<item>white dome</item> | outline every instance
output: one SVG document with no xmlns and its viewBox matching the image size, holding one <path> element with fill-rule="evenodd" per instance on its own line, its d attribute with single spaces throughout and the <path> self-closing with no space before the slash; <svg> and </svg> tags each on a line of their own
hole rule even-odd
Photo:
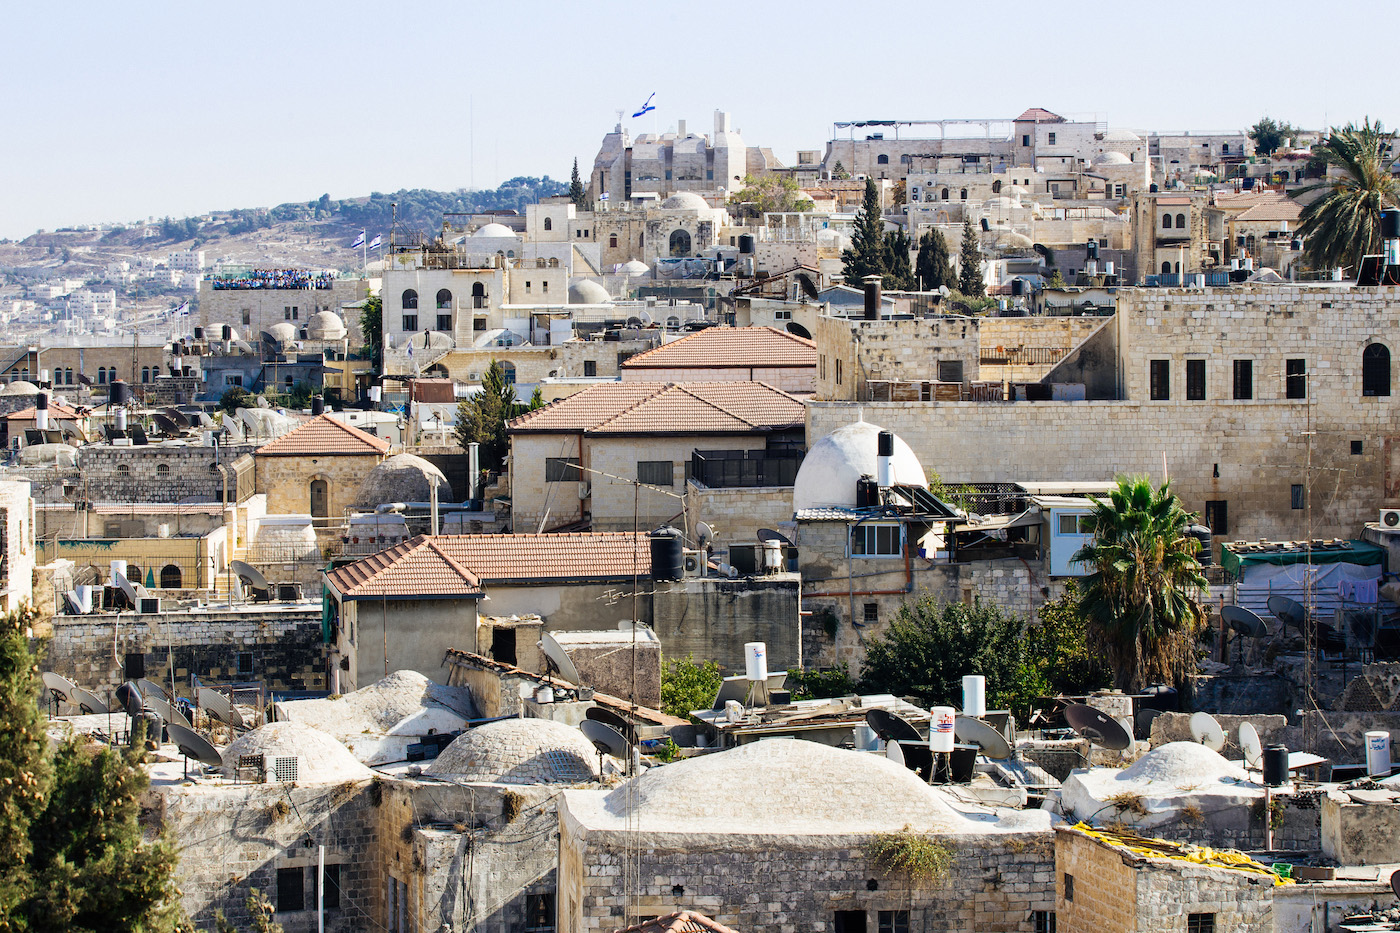
<svg viewBox="0 0 1400 933">
<path fill-rule="evenodd" d="M 1003 193 L 1014 198 L 1019 198 L 1029 194 L 1029 190 L 1024 186 L 1012 184 L 1003 188 Z"/>
<path fill-rule="evenodd" d="M 257 754 L 272 757 L 294 757 L 298 759 L 297 783 L 325 783 L 369 779 L 373 773 L 353 757 L 344 745 L 324 732 L 298 722 L 274 722 L 244 734 L 226 748 L 222 753 L 224 777 L 232 779 L 240 756 Z"/>
<path fill-rule="evenodd" d="M 406 342 L 406 346 L 411 346 L 416 349 L 451 349 L 455 347 L 455 340 L 451 335 L 440 331 L 417 332 L 410 336 Z"/>
<path fill-rule="evenodd" d="M 291 342 L 297 340 L 297 330 L 294 325 L 286 322 L 280 322 L 270 327 L 268 333 L 277 341 L 283 343 Z"/>
<path fill-rule="evenodd" d="M 1023 234 L 1010 230 L 1003 229 L 996 234 L 995 241 L 997 246 L 1005 248 L 1029 248 L 1033 246 L 1032 240 Z"/>
<path fill-rule="evenodd" d="M 648 266 L 644 263 L 638 260 L 631 260 L 620 267 L 620 272 L 634 275 L 639 274 L 644 274 L 650 271 Z"/>
<path fill-rule="evenodd" d="M 596 781 L 598 756 L 594 747 L 579 730 L 550 720 L 527 718 L 516 718 L 477 726 L 452 741 L 424 771 L 426 775 L 448 778 L 452 780 L 514 784 L 563 783 L 571 784 Z"/>
<path fill-rule="evenodd" d="M 1141 137 L 1127 129 L 1119 129 L 1110 129 L 1104 135 L 1105 141 L 1134 142 L 1141 142 Z"/>
<path fill-rule="evenodd" d="M 999 211 L 1012 210 L 1020 206 L 1016 199 L 1005 196 L 996 196 L 987 200 L 984 204 L 984 209 L 988 211 Z"/>
<path fill-rule="evenodd" d="M 484 225 L 475 231 L 472 235 L 473 237 L 486 238 L 516 237 L 518 235 L 514 231 L 502 224 L 493 222 Z"/>
<path fill-rule="evenodd" d="M 12 382 L 0 389 L 0 395 L 14 396 L 35 394 L 40 391 L 37 385 L 27 381 L 21 380 L 17 380 Z"/>
<path fill-rule="evenodd" d="M 692 192 L 679 192 L 663 200 L 661 204 L 662 209 L 679 210 L 710 210 L 710 205 L 702 197 Z"/>
<path fill-rule="evenodd" d="M 1132 160 L 1128 156 L 1116 151 L 1107 151 L 1099 155 L 1095 160 L 1095 164 L 1100 165 L 1114 165 L 1131 164 Z"/>
<path fill-rule="evenodd" d="M 580 280 L 570 286 L 568 294 L 568 304 L 605 304 L 612 303 L 612 298 L 601 284 L 591 280 Z"/>
<path fill-rule="evenodd" d="M 308 323 L 307 330 L 310 338 L 320 340 L 337 340 L 346 337 L 346 327 L 340 316 L 332 311 L 327 310 L 315 313 Z"/>
<path fill-rule="evenodd" d="M 806 454 L 794 482 L 793 501 L 794 510 L 825 507 L 854 507 L 856 503 L 856 485 L 861 476 L 876 476 L 879 426 L 860 421 L 840 428 L 819 440 Z M 921 464 L 909 446 L 896 434 L 892 462 L 892 475 L 896 483 L 927 488 L 928 484 Z"/>
</svg>

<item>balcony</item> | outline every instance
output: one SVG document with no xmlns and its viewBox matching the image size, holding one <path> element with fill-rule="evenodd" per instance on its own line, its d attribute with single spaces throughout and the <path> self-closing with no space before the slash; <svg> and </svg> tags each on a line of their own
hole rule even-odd
<svg viewBox="0 0 1400 933">
<path fill-rule="evenodd" d="M 691 462 L 691 478 L 701 485 L 712 488 L 777 487 L 793 485 L 798 470 L 806 451 L 800 448 L 768 450 L 694 450 Z"/>
</svg>

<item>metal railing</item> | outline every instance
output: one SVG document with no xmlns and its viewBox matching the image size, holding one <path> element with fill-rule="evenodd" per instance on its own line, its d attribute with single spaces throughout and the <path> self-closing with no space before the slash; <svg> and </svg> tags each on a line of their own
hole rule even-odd
<svg viewBox="0 0 1400 933">
<path fill-rule="evenodd" d="M 1018 366 L 1054 364 L 1063 359 L 1071 350 L 1067 347 L 1015 347 L 982 350 L 980 357 L 980 365 L 999 365 Z"/>
<path fill-rule="evenodd" d="M 805 449 L 779 450 L 727 450 L 693 451 L 691 463 L 691 477 L 698 483 L 711 488 L 767 487 L 794 485 L 797 471 L 805 454 Z"/>
</svg>

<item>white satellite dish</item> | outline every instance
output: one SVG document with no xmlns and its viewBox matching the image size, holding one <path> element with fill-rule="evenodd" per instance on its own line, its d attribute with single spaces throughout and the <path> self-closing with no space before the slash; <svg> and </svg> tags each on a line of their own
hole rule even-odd
<svg viewBox="0 0 1400 933">
<path fill-rule="evenodd" d="M 697 548 L 702 549 L 706 548 L 708 544 L 712 542 L 714 538 L 714 533 L 712 528 L 705 522 L 699 522 L 696 530 L 697 544 Z"/>
<path fill-rule="evenodd" d="M 1193 713 L 1190 720 L 1190 731 L 1195 741 L 1218 753 L 1224 750 L 1225 744 L 1225 733 L 1216 719 L 1205 712 Z"/>
<path fill-rule="evenodd" d="M 886 741 L 886 757 L 892 761 L 903 767 L 905 766 L 905 758 L 901 747 L 898 741 L 892 740 Z"/>
<path fill-rule="evenodd" d="M 1262 754 L 1263 748 L 1257 729 L 1249 722 L 1240 723 L 1238 731 L 1238 740 L 1243 751 L 1246 768 L 1260 768 L 1262 764 Z"/>
<path fill-rule="evenodd" d="M 648 326 L 653 323 L 653 317 L 647 312 L 643 311 L 640 315 L 640 321 L 644 326 Z"/>
<path fill-rule="evenodd" d="M 576 686 L 582 686 L 582 678 L 567 654 L 549 632 L 541 632 L 539 646 L 546 659 L 546 668 L 547 672 L 551 669 L 563 679 Z"/>
</svg>

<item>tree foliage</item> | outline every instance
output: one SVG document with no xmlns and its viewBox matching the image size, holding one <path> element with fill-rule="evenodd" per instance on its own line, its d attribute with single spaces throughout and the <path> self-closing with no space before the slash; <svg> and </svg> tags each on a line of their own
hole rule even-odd
<svg viewBox="0 0 1400 933">
<path fill-rule="evenodd" d="M 847 665 L 843 663 L 834 668 L 815 669 L 789 668 L 785 687 L 791 691 L 792 699 L 799 700 L 849 696 L 855 692 L 856 684 L 850 673 Z"/>
<path fill-rule="evenodd" d="M 913 272 L 910 261 L 911 242 L 903 226 L 884 233 L 884 276 L 883 287 L 890 290 L 911 290 L 914 286 Z"/>
<path fill-rule="evenodd" d="M 383 357 L 383 334 L 382 297 L 373 295 L 365 300 L 361 309 L 360 320 L 362 339 L 365 348 L 371 353 L 372 365 L 372 372 L 377 374 L 382 371 Z"/>
<path fill-rule="evenodd" d="M 1280 123 L 1265 115 L 1248 131 L 1248 136 L 1255 144 L 1256 153 L 1262 155 L 1270 155 L 1282 147 L 1288 140 L 1297 135 L 1298 131 L 1287 122 Z"/>
<path fill-rule="evenodd" d="M 919 240 L 918 250 L 914 270 L 918 288 L 925 291 L 935 291 L 944 285 L 950 289 L 956 287 L 957 281 L 952 267 L 947 241 L 938 229 L 929 229 Z"/>
<path fill-rule="evenodd" d="M 960 254 L 957 290 L 966 296 L 980 298 L 985 296 L 985 285 L 981 267 L 982 255 L 978 237 L 970 221 L 964 223 L 960 249 Z"/>
<path fill-rule="evenodd" d="M 1154 489 L 1147 476 L 1121 477 L 1107 499 L 1096 501 L 1087 523 L 1095 538 L 1074 554 L 1073 560 L 1085 563 L 1092 570 L 1082 581 L 1077 607 L 1086 624 L 1087 642 L 1103 651 L 1119 688 L 1130 691 L 1150 682 L 1179 683 L 1195 666 L 1194 644 L 1205 615 L 1197 598 L 1207 584 L 1196 557 L 1198 542 L 1185 532 L 1196 516 L 1184 510 L 1166 482 Z"/>
<path fill-rule="evenodd" d="M 45 808 L 50 778 L 47 740 L 38 700 L 40 690 L 37 668 L 28 647 L 27 630 L 37 616 L 32 610 L 0 617 L 0 738 L 0 931 L 25 929 L 23 912 L 30 886 L 28 867 L 32 852 L 31 826 Z"/>
<path fill-rule="evenodd" d="M 883 275 L 885 271 L 885 260 L 886 250 L 878 189 L 872 179 L 866 179 L 863 206 L 858 210 L 852 235 L 852 246 L 842 253 L 844 279 L 847 285 L 857 288 L 863 288 L 865 276 L 874 274 Z"/>
<path fill-rule="evenodd" d="M 1038 624 L 1029 625 L 1026 635 L 1026 662 L 1043 685 L 1043 693 L 1050 695 L 1060 694 L 1079 695 L 1107 686 L 1112 682 L 1112 673 L 1105 655 L 1100 646 L 1090 644 L 1087 619 L 1080 613 L 1078 587 L 1071 581 L 1061 596 L 1042 605 L 1037 611 Z"/>
<path fill-rule="evenodd" d="M 570 200 L 578 211 L 583 211 L 589 209 L 585 189 L 579 173 L 577 156 L 574 158 L 569 189 Z"/>
<path fill-rule="evenodd" d="M 482 381 L 481 391 L 458 403 L 455 433 L 459 444 L 465 451 L 470 443 L 477 443 L 480 463 L 483 469 L 493 471 L 501 470 L 510 447 L 505 423 L 520 412 L 513 386 L 506 382 L 504 370 L 499 361 L 493 359 Z"/>
<path fill-rule="evenodd" d="M 1367 118 L 1359 128 L 1353 124 L 1331 130 L 1327 138 L 1313 147 L 1313 158 L 1327 167 L 1338 169 L 1338 175 L 1300 189 L 1293 193 L 1298 199 L 1316 192 L 1322 195 L 1303 208 L 1297 232 L 1305 238 L 1303 260 L 1314 270 L 1358 266 L 1362 256 L 1381 252 L 1380 215 L 1383 208 L 1400 206 L 1400 184 L 1391 173 L 1396 156 L 1394 131 L 1386 132 L 1379 121 L 1373 123 Z"/>
<path fill-rule="evenodd" d="M 691 711 L 710 708 L 724 678 L 716 661 L 696 662 L 691 654 L 683 658 L 671 658 L 665 660 L 662 667 L 661 688 L 662 712 L 688 721 Z"/>
<path fill-rule="evenodd" d="M 781 212 L 785 213 L 810 211 L 815 206 L 811 200 L 802 196 L 801 191 L 795 179 L 785 175 L 767 174 L 757 178 L 751 175 L 746 175 L 743 182 L 744 187 L 729 197 L 730 213 L 742 220 L 761 220 L 765 213 Z"/>
<path fill-rule="evenodd" d="M 846 180 L 851 177 L 849 172 L 844 166 L 839 158 L 833 167 L 831 174 L 832 179 L 837 180 Z"/>
</svg>

